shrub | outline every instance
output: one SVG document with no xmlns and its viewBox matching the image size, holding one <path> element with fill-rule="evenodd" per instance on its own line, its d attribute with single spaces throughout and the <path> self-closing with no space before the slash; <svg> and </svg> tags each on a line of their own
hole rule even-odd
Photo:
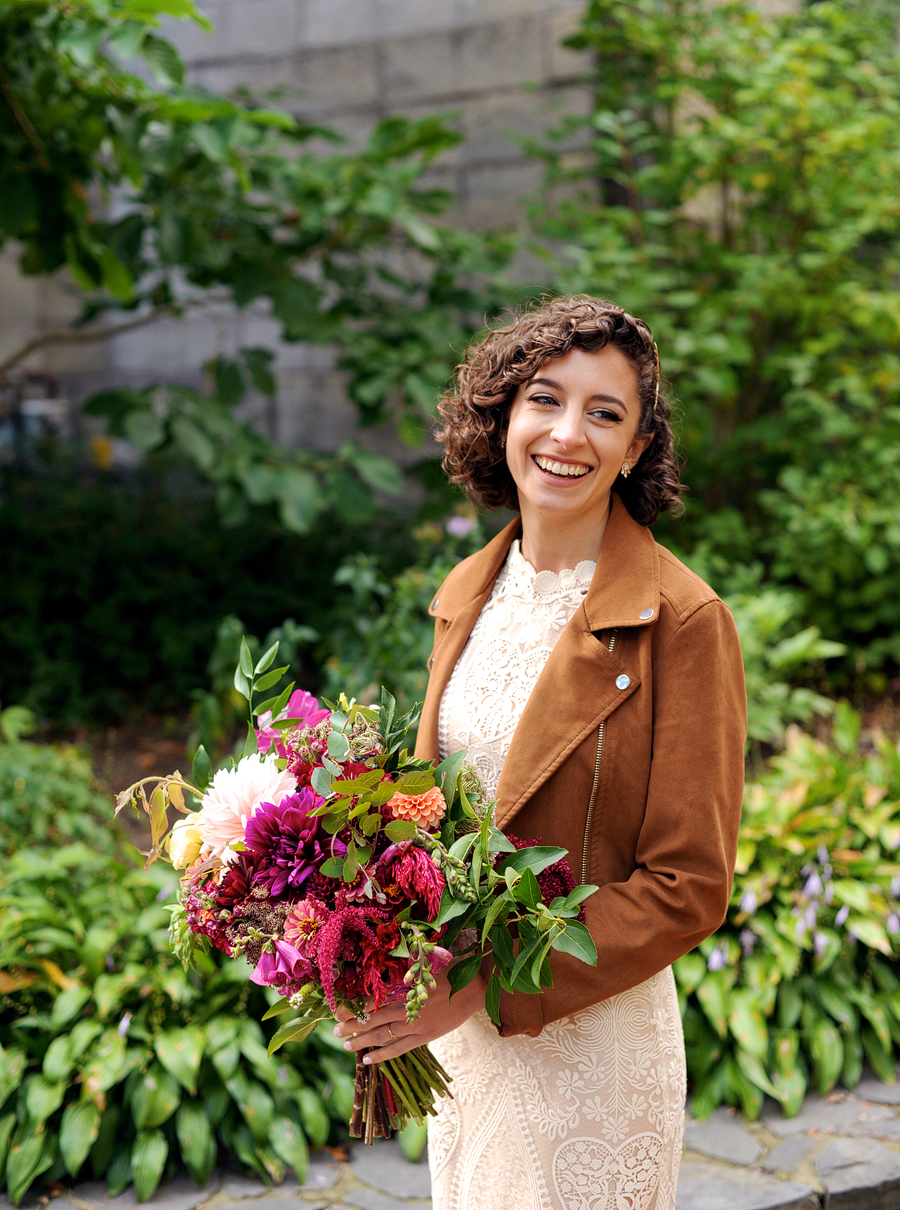
<svg viewBox="0 0 900 1210">
<path fill-rule="evenodd" d="M 89 842 L 108 852 L 112 844 L 108 800 L 97 792 L 89 757 L 74 745 L 41 746 L 20 741 L 17 726 L 29 725 L 29 712 L 16 707 L 9 707 L 0 714 L 0 726 L 6 741 L 0 741 L 0 859 L 30 844 L 57 845 L 73 841 Z"/>
<path fill-rule="evenodd" d="M 900 983 L 896 971 L 900 917 L 900 749 L 880 736 L 873 750 L 859 749 L 860 719 L 845 703 L 836 712 L 833 744 L 820 743 L 792 727 L 786 749 L 758 781 L 747 784 L 735 883 L 726 924 L 695 951 L 678 960 L 674 966 L 682 1007 L 695 1114 L 703 1118 L 722 1102 L 741 1107 L 750 1119 L 759 1115 L 765 1093 L 777 1099 L 788 1116 L 797 1112 L 809 1087 L 824 1095 L 840 1080 L 850 1089 L 860 1080 L 864 1058 L 881 1079 L 893 1083 L 900 1046 Z"/>
<path fill-rule="evenodd" d="M 146 873 L 83 844 L 21 852 L 6 863 L 0 880 L 0 1176 L 16 1205 L 38 1176 L 47 1182 L 86 1173 L 105 1180 L 113 1197 L 133 1181 L 138 1201 L 148 1200 L 162 1177 L 180 1161 L 200 1185 L 206 1181 L 220 1151 L 232 1154 L 268 1181 L 280 1181 L 288 1166 L 304 1179 L 308 1145 L 320 1146 L 347 1121 L 353 1105 L 349 1058 L 326 1033 L 266 1057 L 268 1026 L 257 1023 L 269 1005 L 240 963 L 202 955 L 199 973 L 187 974 L 171 952 L 165 903 L 175 890 L 175 874 L 154 867 Z"/>
<path fill-rule="evenodd" d="M 729 563 L 762 558 L 768 579 L 801 594 L 804 623 L 854 647 L 871 670 L 900 661 L 900 607 L 895 587 L 900 571 L 900 380 L 897 338 L 900 310 L 896 281 L 900 260 L 900 86 L 895 36 L 886 37 L 876 21 L 832 2 L 803 5 L 788 15 L 768 16 L 749 0 L 710 5 L 706 0 L 590 0 L 571 46 L 596 52 L 592 110 L 562 132 L 581 141 L 580 150 L 551 156 L 557 188 L 538 217 L 556 289 L 609 296 L 652 322 L 663 364 L 683 405 L 682 437 L 691 491 L 685 524 L 660 529 L 683 550 L 708 537 Z"/>
</svg>

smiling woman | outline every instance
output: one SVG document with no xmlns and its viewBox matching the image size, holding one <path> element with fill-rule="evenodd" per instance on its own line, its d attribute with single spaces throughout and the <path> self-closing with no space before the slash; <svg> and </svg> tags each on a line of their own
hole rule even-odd
<svg viewBox="0 0 900 1210">
<path fill-rule="evenodd" d="M 431 604 L 436 635 L 416 754 L 443 758 L 464 747 L 496 802 L 496 826 L 525 838 L 565 848 L 582 881 L 599 887 L 585 902 L 585 919 L 600 956 L 594 969 L 554 954 L 551 986 L 538 997 L 502 992 L 499 1034 L 484 1009 L 485 983 L 478 977 L 451 998 L 444 971 L 415 1023 L 406 1022 L 401 1006 L 386 1005 L 364 1022 L 342 1019 L 336 1030 L 351 1050 L 373 1045 L 372 1057 L 390 1058 L 427 1041 L 454 1081 L 429 1132 L 435 1210 L 579 1210 L 602 1203 L 642 1210 L 673 1210 L 683 1124 L 686 1062 L 671 963 L 719 927 L 727 908 L 741 806 L 746 708 L 741 655 L 731 615 L 712 590 L 652 539 L 648 527 L 661 511 L 678 507 L 680 490 L 665 392 L 660 389 L 657 353 L 648 326 L 612 304 L 584 297 L 556 300 L 489 335 L 469 353 L 441 407 L 446 471 L 488 507 L 510 506 L 521 514 L 490 543 L 451 572 Z"/>
</svg>

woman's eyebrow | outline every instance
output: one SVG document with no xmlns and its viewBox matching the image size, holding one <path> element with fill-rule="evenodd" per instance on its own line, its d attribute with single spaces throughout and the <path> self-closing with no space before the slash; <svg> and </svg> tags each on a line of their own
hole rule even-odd
<svg viewBox="0 0 900 1210">
<path fill-rule="evenodd" d="M 538 385 L 543 385 L 555 390 L 562 392 L 564 389 L 561 384 L 551 379 L 539 377 L 531 379 L 528 385 L 530 387 Z M 598 393 L 590 397 L 591 401 L 607 402 L 616 403 L 623 407 L 627 412 L 627 406 L 621 398 L 613 395 Z"/>
</svg>

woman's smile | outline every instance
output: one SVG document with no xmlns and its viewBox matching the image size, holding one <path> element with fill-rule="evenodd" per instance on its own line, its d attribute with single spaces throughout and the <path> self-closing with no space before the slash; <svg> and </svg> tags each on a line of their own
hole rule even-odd
<svg viewBox="0 0 900 1210">
<path fill-rule="evenodd" d="M 574 348 L 564 355 L 542 363 L 534 377 L 518 388 L 510 409 L 506 437 L 506 461 L 517 488 L 527 546 L 545 547 L 539 531 L 550 524 L 554 533 L 554 545 L 568 546 L 571 538 L 579 549 L 602 540 L 610 491 L 623 466 L 634 467 L 650 440 L 638 434 L 641 410 L 637 376 L 632 362 L 615 346 L 607 346 L 593 353 Z"/>
</svg>

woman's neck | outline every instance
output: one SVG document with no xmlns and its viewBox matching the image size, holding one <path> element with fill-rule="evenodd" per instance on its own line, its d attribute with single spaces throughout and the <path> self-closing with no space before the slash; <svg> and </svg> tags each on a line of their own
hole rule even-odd
<svg viewBox="0 0 900 1210">
<path fill-rule="evenodd" d="M 609 512 L 604 513 L 600 522 L 593 521 L 586 527 L 580 518 L 576 521 L 571 518 L 554 518 L 545 514 L 536 513 L 526 506 L 522 510 L 523 531 L 520 543 L 521 553 L 536 571 L 551 571 L 557 573 L 567 569 L 574 569 L 580 561 L 598 561 L 601 549 Z"/>
</svg>

